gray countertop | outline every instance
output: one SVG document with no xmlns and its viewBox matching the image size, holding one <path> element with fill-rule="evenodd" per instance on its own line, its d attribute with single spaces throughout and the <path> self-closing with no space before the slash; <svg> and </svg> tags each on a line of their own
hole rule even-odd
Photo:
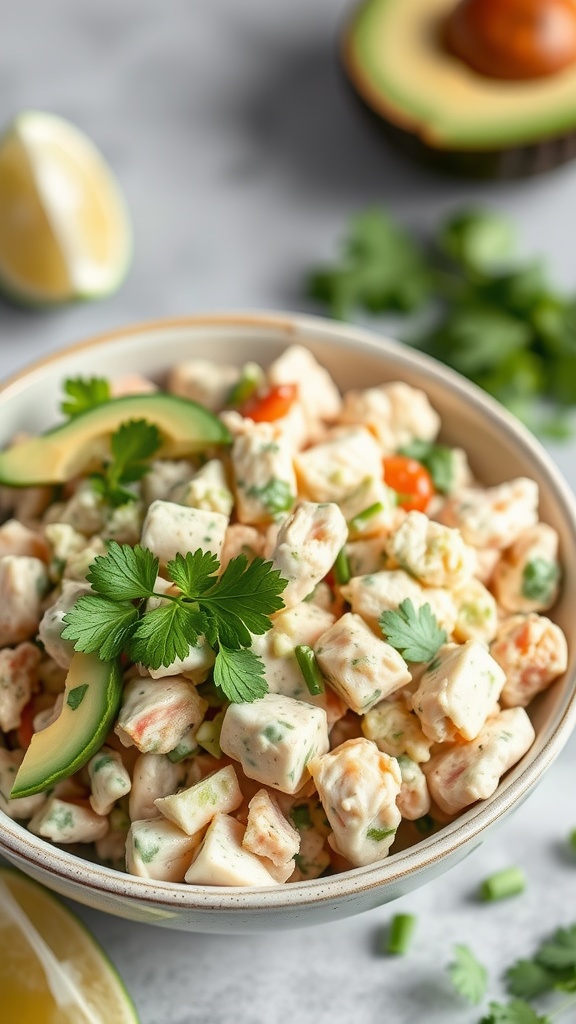
<svg viewBox="0 0 576 1024">
<path fill-rule="evenodd" d="M 516 184 L 478 186 L 429 176 L 390 151 L 361 117 L 341 81 L 334 53 L 346 4 L 339 0 L 293 0 L 288 5 L 262 0 L 121 0 L 101 0 L 93 5 L 72 0 L 3 0 L 0 18 L 0 95 L 4 120 L 23 108 L 47 109 L 66 116 L 83 128 L 107 155 L 126 193 L 135 228 L 135 258 L 130 276 L 118 294 L 103 302 L 41 314 L 0 306 L 0 373 L 4 375 L 46 352 L 96 332 L 143 319 L 201 311 L 256 308 L 311 309 L 301 290 L 303 270 L 332 253 L 350 212 L 382 201 L 406 222 L 425 229 L 448 210 L 465 202 L 484 201 L 516 217 L 524 250 L 545 253 L 559 282 L 574 286 L 574 236 L 572 212 L 576 209 L 576 164 L 544 178 Z M 125 922 L 80 907 L 79 911 L 117 964 L 140 1010 L 142 1024 L 265 1024 L 296 1016 L 301 1024 L 414 1024 L 475 1024 L 480 1015 L 453 996 L 443 970 L 455 942 L 469 943 L 492 971 L 495 998 L 503 965 L 530 952 L 545 932 L 576 918 L 576 858 L 570 859 L 565 834 L 576 825 L 574 786 L 576 743 L 574 739 L 529 801 L 463 864 L 408 898 L 364 916 L 304 931 L 246 937 L 188 935 Z M 512 901 L 490 906 L 478 905 L 474 894 L 482 877 L 513 862 L 523 865 L 529 877 L 528 892 Z M 378 932 L 401 909 L 419 915 L 419 925 L 411 956 L 396 961 L 377 955 Z M 575 445 L 550 450 L 570 480 L 576 486 Z"/>
</svg>

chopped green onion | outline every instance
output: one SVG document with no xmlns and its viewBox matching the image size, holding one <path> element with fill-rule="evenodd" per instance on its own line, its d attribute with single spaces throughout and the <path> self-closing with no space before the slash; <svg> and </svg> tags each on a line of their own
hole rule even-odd
<svg viewBox="0 0 576 1024">
<path fill-rule="evenodd" d="M 232 388 L 228 396 L 227 405 L 234 407 L 243 405 L 248 399 L 252 397 L 263 382 L 264 376 L 262 369 L 258 364 L 248 362 L 242 369 L 241 375 L 238 381 Z"/>
<path fill-rule="evenodd" d="M 385 951 L 388 955 L 405 955 L 410 947 L 416 925 L 417 920 L 415 916 L 410 914 L 398 914 L 393 918 L 388 935 Z"/>
<path fill-rule="evenodd" d="M 342 585 L 348 583 L 351 577 L 351 572 L 348 557 L 344 547 L 339 551 L 333 566 L 334 575 L 337 583 Z"/>
<path fill-rule="evenodd" d="M 348 524 L 350 531 L 361 531 L 364 526 L 373 518 L 385 510 L 385 507 L 382 502 L 376 502 L 369 506 L 353 517 Z"/>
<path fill-rule="evenodd" d="M 310 694 L 317 695 L 324 692 L 324 683 L 322 677 L 314 651 L 309 646 L 303 645 L 298 645 L 295 649 L 295 655 Z"/>
<path fill-rule="evenodd" d="M 574 829 L 570 834 L 569 839 L 570 845 L 574 853 L 576 854 L 576 829 Z"/>
<path fill-rule="evenodd" d="M 497 872 L 483 881 L 480 888 L 480 896 L 483 901 L 495 901 L 508 898 L 515 895 L 522 893 L 526 887 L 526 879 L 523 871 L 517 867 L 510 867 Z"/>
</svg>

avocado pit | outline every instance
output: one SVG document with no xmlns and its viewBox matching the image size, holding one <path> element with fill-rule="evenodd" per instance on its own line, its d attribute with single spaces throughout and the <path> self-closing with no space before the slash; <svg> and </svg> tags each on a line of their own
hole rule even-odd
<svg viewBox="0 0 576 1024">
<path fill-rule="evenodd" d="M 555 74 L 576 61 L 576 3 L 572 0 L 461 0 L 451 12 L 445 23 L 444 37 L 448 50 L 480 74 L 497 79 L 518 80 L 536 79 Z"/>
</svg>

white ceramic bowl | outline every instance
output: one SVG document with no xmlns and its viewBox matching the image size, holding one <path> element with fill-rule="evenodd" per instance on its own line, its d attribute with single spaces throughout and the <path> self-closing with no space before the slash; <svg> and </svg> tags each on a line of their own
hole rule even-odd
<svg viewBox="0 0 576 1024">
<path fill-rule="evenodd" d="M 135 370 L 160 379 L 170 365 L 195 355 L 237 364 L 252 358 L 266 365 L 293 341 L 308 346 L 343 389 L 399 379 L 424 389 L 443 418 L 442 438 L 467 450 L 475 474 L 488 485 L 522 474 L 537 480 L 541 493 L 541 517 L 559 531 L 565 577 L 562 598 L 552 614 L 570 638 L 576 597 L 576 508 L 573 496 L 540 445 L 516 421 L 480 391 L 442 365 L 372 333 L 326 320 L 289 314 L 248 314 L 192 317 L 125 328 L 52 355 L 7 382 L 0 391 L 0 443 L 5 443 L 16 430 L 40 431 L 56 421 L 62 378 L 79 375 L 122 375 Z M 94 864 L 41 840 L 0 812 L 0 852 L 16 866 L 54 890 L 83 903 L 126 918 L 192 931 L 244 931 L 303 926 L 355 914 L 391 901 L 446 871 L 474 849 L 491 829 L 524 800 L 563 747 L 576 723 L 576 644 L 571 649 L 568 671 L 530 710 L 537 732 L 536 742 L 520 763 L 507 775 L 492 798 L 478 804 L 435 835 L 379 863 L 321 879 L 265 889 L 207 887 L 149 881 Z"/>
</svg>

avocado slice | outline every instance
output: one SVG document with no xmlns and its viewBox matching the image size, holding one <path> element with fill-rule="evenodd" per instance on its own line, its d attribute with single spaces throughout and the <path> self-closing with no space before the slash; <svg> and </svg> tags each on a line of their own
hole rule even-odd
<svg viewBox="0 0 576 1024">
<path fill-rule="evenodd" d="M 66 679 L 62 711 L 56 721 L 33 737 L 17 774 L 10 798 L 26 797 L 44 791 L 79 770 L 99 750 L 115 720 L 121 702 L 123 678 L 119 661 L 103 662 L 94 654 L 75 653 Z"/>
<path fill-rule="evenodd" d="M 109 438 L 123 422 L 144 419 L 157 426 L 163 438 L 162 448 L 157 453 L 157 458 L 178 458 L 202 451 L 211 446 L 228 444 L 231 440 L 228 430 L 217 417 L 198 403 L 163 392 L 141 395 L 133 395 L 112 399 L 82 413 L 42 435 L 30 438 L 0 453 L 0 483 L 15 487 L 64 483 L 102 461 L 107 455 Z"/>
<path fill-rule="evenodd" d="M 556 73 L 528 81 L 501 80 L 482 74 L 451 53 L 442 42 L 444 27 L 458 0 L 363 0 L 344 32 L 343 66 L 353 88 L 387 135 L 409 154 L 443 170 L 481 178 L 503 178 L 524 176 L 546 170 L 576 156 L 576 63 Z"/>
</svg>

